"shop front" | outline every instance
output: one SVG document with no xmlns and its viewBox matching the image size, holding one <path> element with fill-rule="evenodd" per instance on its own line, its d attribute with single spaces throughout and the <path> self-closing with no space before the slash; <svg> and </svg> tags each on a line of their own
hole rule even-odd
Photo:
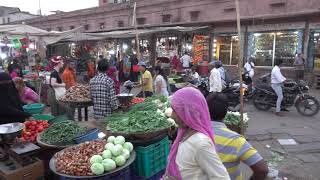
<svg viewBox="0 0 320 180">
<path fill-rule="evenodd" d="M 224 65 L 237 65 L 239 61 L 240 57 L 240 53 L 239 48 L 240 50 L 239 43 L 239 39 L 237 34 L 236 33 L 226 34 L 219 33 L 214 35 L 213 44 L 213 52 L 212 50 L 214 60 L 220 60 L 223 64 Z"/>
<path fill-rule="evenodd" d="M 302 52 L 303 36 L 303 30 L 285 30 L 283 31 L 257 32 L 250 32 L 248 35 L 248 57 L 253 57 L 255 60 L 255 65 L 259 67 L 259 66 L 264 67 L 270 67 L 274 66 L 276 58 L 283 60 L 285 67 L 292 67 L 295 58 L 297 54 Z"/>
<path fill-rule="evenodd" d="M 308 55 L 308 62 L 312 62 L 309 64 L 308 65 L 314 68 L 313 69 L 313 70 L 318 71 L 320 71 L 320 28 L 318 29 L 312 29 L 310 32 L 309 44 Z"/>
</svg>

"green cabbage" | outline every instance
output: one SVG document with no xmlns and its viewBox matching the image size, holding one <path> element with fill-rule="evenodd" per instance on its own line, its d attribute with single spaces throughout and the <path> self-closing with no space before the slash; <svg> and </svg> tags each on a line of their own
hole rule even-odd
<svg viewBox="0 0 320 180">
<path fill-rule="evenodd" d="M 111 150 L 110 151 L 114 148 L 114 144 L 112 143 L 107 143 L 105 146 L 106 151 L 107 150 Z"/>
<path fill-rule="evenodd" d="M 124 156 L 126 160 L 129 159 L 130 155 L 130 151 L 126 149 L 123 149 L 122 156 Z"/>
<path fill-rule="evenodd" d="M 93 155 L 90 159 L 90 163 L 92 164 L 97 163 L 101 163 L 103 159 L 102 156 L 98 155 Z"/>
<path fill-rule="evenodd" d="M 102 154 L 103 159 L 110 159 L 112 156 L 112 154 L 110 150 L 104 150 Z"/>
<path fill-rule="evenodd" d="M 109 136 L 107 140 L 108 143 L 114 143 L 115 137 L 113 136 Z"/>
<path fill-rule="evenodd" d="M 93 174 L 98 175 L 100 175 L 104 173 L 104 166 L 100 163 L 94 163 L 90 166 L 92 167 L 90 168 Z"/>
<path fill-rule="evenodd" d="M 123 148 L 129 150 L 131 153 L 133 149 L 133 147 L 132 143 L 128 142 L 125 142 L 123 146 Z"/>
<path fill-rule="evenodd" d="M 114 144 L 117 145 L 118 144 L 123 145 L 125 142 L 125 138 L 122 136 L 117 136 L 114 141 Z"/>
<path fill-rule="evenodd" d="M 120 144 L 118 144 L 114 146 L 112 150 L 111 148 L 111 150 L 113 156 L 118 156 L 122 154 L 123 148 Z"/>
<path fill-rule="evenodd" d="M 103 167 L 104 165 L 104 170 L 108 172 L 109 171 L 111 171 L 115 169 L 116 168 L 116 164 L 114 160 L 110 159 L 104 159 L 102 162 Z"/>
<path fill-rule="evenodd" d="M 126 160 L 124 156 L 120 155 L 116 157 L 115 160 L 117 166 L 123 166 L 126 162 Z"/>
</svg>

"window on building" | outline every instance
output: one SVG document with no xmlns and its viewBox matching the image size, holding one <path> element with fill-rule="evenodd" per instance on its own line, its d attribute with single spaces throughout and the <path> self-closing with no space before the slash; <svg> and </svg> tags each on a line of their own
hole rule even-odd
<svg viewBox="0 0 320 180">
<path fill-rule="evenodd" d="M 61 32 L 62 30 L 63 32 L 63 27 L 58 27 L 57 30 Z"/>
<path fill-rule="evenodd" d="M 10 23 L 10 18 L 8 17 L 7 19 L 7 23 Z"/>
<path fill-rule="evenodd" d="M 314 67 L 314 70 L 320 71 L 320 31 L 318 30 L 312 30 L 310 34 L 309 44 L 308 46 L 309 48 L 308 53 L 308 57 L 310 57 L 311 61 L 309 62 L 307 67 Z"/>
<path fill-rule="evenodd" d="M 144 25 L 146 22 L 146 18 L 137 18 L 137 24 L 140 25 Z"/>
<path fill-rule="evenodd" d="M 105 23 L 99 23 L 99 27 L 100 29 L 104 29 L 105 27 Z"/>
<path fill-rule="evenodd" d="M 68 27 L 70 28 L 70 30 L 74 29 L 76 27 L 73 26 Z"/>
<path fill-rule="evenodd" d="M 124 22 L 122 21 L 118 21 L 118 27 L 124 27 Z"/>
<path fill-rule="evenodd" d="M 214 59 L 217 59 L 221 61 L 224 65 L 237 65 L 240 57 L 239 52 L 239 41 L 238 36 L 234 35 L 216 35 L 213 42 L 213 55 Z"/>
<path fill-rule="evenodd" d="M 167 15 L 162 15 L 162 22 L 165 23 L 170 23 L 171 21 L 171 15 L 169 14 L 165 14 Z"/>
<path fill-rule="evenodd" d="M 257 33 L 252 33 L 249 35 L 248 52 L 249 56 L 255 58 L 255 62 L 256 66 L 273 66 L 276 59 L 282 59 L 285 66 L 290 67 L 293 65 L 294 59 L 297 53 L 301 51 L 302 47 L 302 32 L 298 31 L 283 31 L 279 32 Z"/>
<path fill-rule="evenodd" d="M 191 21 L 198 21 L 199 17 L 200 11 L 191 11 L 190 14 Z"/>
<path fill-rule="evenodd" d="M 86 31 L 90 29 L 89 23 L 88 25 L 87 23 L 84 27 L 84 28 Z"/>
</svg>

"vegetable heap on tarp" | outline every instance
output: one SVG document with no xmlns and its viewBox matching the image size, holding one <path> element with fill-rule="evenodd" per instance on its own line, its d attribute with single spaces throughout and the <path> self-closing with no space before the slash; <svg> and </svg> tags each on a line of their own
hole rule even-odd
<svg viewBox="0 0 320 180">
<path fill-rule="evenodd" d="M 106 119 L 107 129 L 113 132 L 130 133 L 147 132 L 151 132 L 159 130 L 168 128 L 174 125 L 174 121 L 170 118 L 172 111 L 170 104 L 167 97 L 161 96 L 156 96 L 154 97 L 148 98 L 142 103 L 136 105 L 132 107 L 130 111 L 126 112 L 121 112 L 112 114 L 111 116 Z"/>
</svg>

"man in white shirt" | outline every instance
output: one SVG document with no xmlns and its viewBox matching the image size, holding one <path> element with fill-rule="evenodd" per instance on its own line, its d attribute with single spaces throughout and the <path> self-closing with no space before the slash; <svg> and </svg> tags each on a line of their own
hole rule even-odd
<svg viewBox="0 0 320 180">
<path fill-rule="evenodd" d="M 275 65 L 273 69 L 272 68 L 271 77 L 271 86 L 277 95 L 278 96 L 276 106 L 276 115 L 280 116 L 284 116 L 281 114 L 280 113 L 281 109 L 281 105 L 283 98 L 283 94 L 282 87 L 283 83 L 287 80 L 286 79 L 281 73 L 280 68 L 279 66 L 284 62 L 280 59 L 277 59 L 275 63 Z"/>
<path fill-rule="evenodd" d="M 249 60 L 247 62 L 244 66 L 245 74 L 247 73 L 251 79 L 253 78 L 254 74 L 254 67 L 253 58 L 249 58 Z"/>
<path fill-rule="evenodd" d="M 190 63 L 192 62 L 192 58 L 189 56 L 187 52 L 185 52 L 185 53 L 180 59 L 181 62 L 184 69 L 186 69 L 190 68 Z"/>
<path fill-rule="evenodd" d="M 222 82 L 220 73 L 218 69 L 219 69 L 219 63 L 215 62 L 217 63 L 214 63 L 214 67 L 215 66 L 212 70 L 211 69 L 209 81 L 210 87 L 210 92 L 221 92 L 222 90 Z"/>
</svg>

